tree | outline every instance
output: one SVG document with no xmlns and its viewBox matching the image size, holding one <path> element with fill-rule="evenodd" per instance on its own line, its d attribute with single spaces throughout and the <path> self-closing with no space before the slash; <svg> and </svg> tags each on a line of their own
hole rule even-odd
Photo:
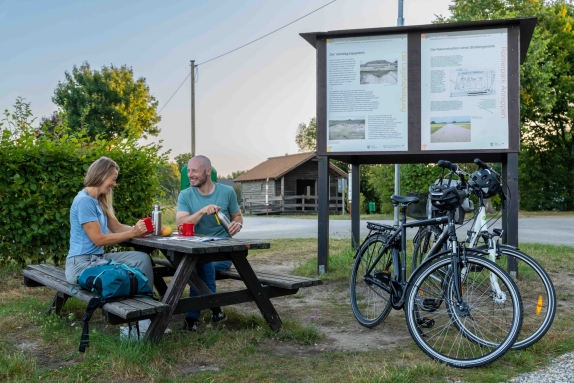
<svg viewBox="0 0 574 383">
<path fill-rule="evenodd" d="M 192 153 L 190 151 L 189 153 L 185 153 L 175 156 L 175 159 L 174 159 L 177 164 L 179 170 L 183 169 L 184 166 L 188 164 L 189 161 L 192 157 Z"/>
<path fill-rule="evenodd" d="M 310 119 L 309 124 L 300 123 L 297 129 L 296 136 L 295 140 L 298 147 L 299 152 L 312 152 L 316 151 L 316 139 L 317 133 L 316 122 L 316 118 L 314 117 Z"/>
<path fill-rule="evenodd" d="M 225 179 L 230 179 L 232 180 L 238 177 L 247 172 L 246 170 L 237 170 L 239 171 L 235 171 L 225 177 Z"/>
<path fill-rule="evenodd" d="M 537 16 L 538 20 L 525 62 L 521 67 L 521 151 L 519 163 L 520 207 L 527 210 L 574 210 L 574 143 L 572 132 L 574 121 L 574 33 L 574 8 L 571 1 L 559 0 L 454 0 L 450 8 L 452 16 L 448 18 L 439 17 L 436 22 L 455 22 L 488 19 L 499 19 Z"/>
<path fill-rule="evenodd" d="M 161 119 L 156 110 L 158 103 L 150 93 L 143 77 L 134 80 L 132 69 L 124 65 L 118 68 L 113 66 L 108 67 L 103 66 L 101 70 L 91 70 L 90 66 L 86 61 L 78 69 L 75 65 L 71 73 L 65 72 L 66 81 L 58 83 L 52 101 L 62 109 L 67 117 L 69 127 L 74 131 L 85 129 L 88 136 L 94 138 L 97 134 L 103 139 L 146 138 L 150 135 L 155 137 L 160 131 L 157 125 Z"/>
<path fill-rule="evenodd" d="M 179 191 L 180 185 L 180 176 L 178 166 L 176 163 L 166 161 L 162 163 L 158 177 L 160 181 L 161 186 L 167 194 L 171 193 L 174 190 Z"/>
</svg>

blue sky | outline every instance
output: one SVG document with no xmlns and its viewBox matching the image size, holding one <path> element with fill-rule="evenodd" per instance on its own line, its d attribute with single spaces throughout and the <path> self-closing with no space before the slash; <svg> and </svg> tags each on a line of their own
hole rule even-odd
<svg viewBox="0 0 574 383">
<path fill-rule="evenodd" d="M 64 72 L 87 61 L 93 69 L 99 69 L 104 65 L 131 66 L 136 77 L 143 77 L 162 108 L 190 71 L 190 59 L 201 63 L 266 34 L 326 4 L 332 0 L 186 0 L 120 0 L 0 0 L 0 110 L 11 109 L 17 96 L 21 96 L 30 102 L 35 117 L 50 115 L 56 108 L 51 100 L 56 84 L 64 79 Z M 196 84 L 196 153 L 209 156 L 220 175 L 251 168 L 269 157 L 296 153 L 295 132 L 299 123 L 306 122 L 315 115 L 315 49 L 298 35 L 305 32 L 396 26 L 398 0 L 338 0 L 319 11 L 259 41 L 219 59 L 199 66 L 199 78 Z M 190 114 L 190 84 L 188 80 L 162 111 L 161 134 L 152 141 L 163 140 L 164 150 L 171 149 L 171 156 L 191 151 Z M 429 24 L 439 14 L 447 15 L 450 0 L 404 0 L 405 25 Z"/>
</svg>

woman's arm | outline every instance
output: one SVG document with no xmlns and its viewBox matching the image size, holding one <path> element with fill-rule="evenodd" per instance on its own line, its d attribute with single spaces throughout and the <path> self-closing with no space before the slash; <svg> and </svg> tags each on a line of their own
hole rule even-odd
<svg viewBox="0 0 574 383">
<path fill-rule="evenodd" d="M 109 216 L 108 219 L 108 227 L 112 233 L 121 233 L 126 232 L 132 230 L 132 226 L 125 225 L 120 223 L 115 216 Z"/>
<path fill-rule="evenodd" d="M 85 223 L 82 225 L 86 233 L 92 242 L 97 246 L 101 246 L 114 245 L 129 239 L 137 237 L 148 232 L 145 223 L 140 219 L 133 228 L 128 228 L 131 230 L 116 233 L 106 234 L 102 233 L 101 227 L 98 221 L 93 221 Z"/>
</svg>

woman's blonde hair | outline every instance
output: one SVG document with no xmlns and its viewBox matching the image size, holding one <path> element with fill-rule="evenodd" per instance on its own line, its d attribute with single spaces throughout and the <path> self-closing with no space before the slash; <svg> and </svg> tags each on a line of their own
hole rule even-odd
<svg viewBox="0 0 574 383">
<path fill-rule="evenodd" d="M 119 172 L 120 169 L 116 162 L 106 157 L 102 157 L 91 164 L 84 179 L 84 187 L 97 187 L 101 186 L 109 175 L 115 170 Z M 113 198 L 112 191 L 109 192 L 111 193 L 98 195 L 97 199 L 104 213 L 109 217 L 114 215 L 113 205 L 112 202 Z"/>
</svg>

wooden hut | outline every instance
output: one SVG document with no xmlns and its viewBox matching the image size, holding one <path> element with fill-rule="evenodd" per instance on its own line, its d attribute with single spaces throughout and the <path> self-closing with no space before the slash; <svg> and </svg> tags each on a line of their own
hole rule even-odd
<svg viewBox="0 0 574 383">
<path fill-rule="evenodd" d="M 318 158 L 315 152 L 309 152 L 270 158 L 233 180 L 241 184 L 242 206 L 243 212 L 254 214 L 277 213 L 316 213 L 318 208 L 317 202 L 318 186 Z M 329 164 L 329 191 L 330 209 L 333 213 L 344 211 L 343 191 L 340 186 L 342 180 L 347 180 L 349 175 L 333 164 Z"/>
</svg>

